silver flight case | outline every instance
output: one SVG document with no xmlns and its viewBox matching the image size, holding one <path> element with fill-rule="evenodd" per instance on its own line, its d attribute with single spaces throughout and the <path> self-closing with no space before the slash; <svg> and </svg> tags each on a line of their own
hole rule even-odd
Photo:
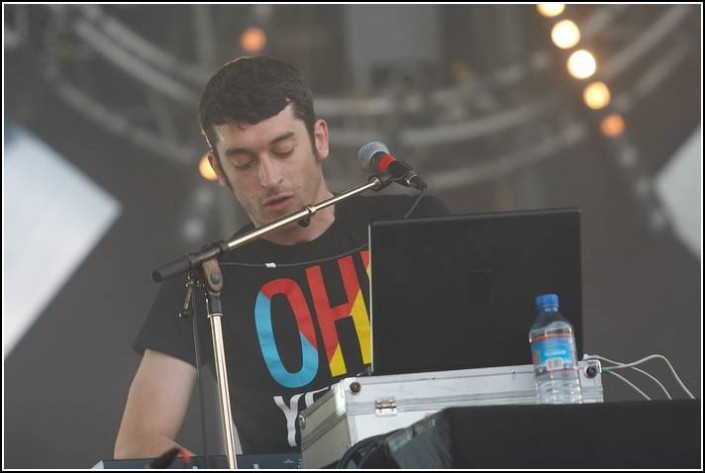
<svg viewBox="0 0 705 473">
<path fill-rule="evenodd" d="M 298 420 L 301 432 L 302 468 L 320 468 L 334 463 L 353 445 L 362 439 L 406 427 L 427 416 L 447 407 L 522 404 L 537 404 L 538 400 L 532 364 L 515 366 L 382 376 L 368 376 L 347 378 L 332 386 L 330 391 L 301 413 Z M 579 362 L 584 403 L 604 402 L 599 362 L 595 360 Z"/>
</svg>

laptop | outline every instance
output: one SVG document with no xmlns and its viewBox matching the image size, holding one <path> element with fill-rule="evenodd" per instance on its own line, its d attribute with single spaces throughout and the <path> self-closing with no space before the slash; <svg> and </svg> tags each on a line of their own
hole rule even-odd
<svg viewBox="0 0 705 473">
<path fill-rule="evenodd" d="M 537 295 L 551 293 L 559 295 L 560 311 L 574 326 L 578 358 L 582 358 L 581 270 L 580 214 L 577 208 L 519 211 L 411 220 L 375 222 L 369 226 L 371 268 L 370 287 L 372 342 L 372 374 L 377 375 L 522 365 L 531 363 L 528 332 L 537 315 L 534 302 Z"/>
</svg>

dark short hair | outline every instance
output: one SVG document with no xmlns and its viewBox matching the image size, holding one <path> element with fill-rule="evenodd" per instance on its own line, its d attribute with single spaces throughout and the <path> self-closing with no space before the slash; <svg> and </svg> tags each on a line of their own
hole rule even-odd
<svg viewBox="0 0 705 473">
<path fill-rule="evenodd" d="M 255 124 L 279 114 L 289 103 L 293 104 L 294 116 L 303 121 L 313 144 L 313 132 L 316 119 L 313 104 L 313 95 L 309 87 L 294 67 L 288 63 L 267 57 L 240 57 L 227 63 L 208 81 L 200 98 L 198 118 L 202 130 L 217 159 L 215 125 L 243 122 L 251 124 Z"/>
</svg>

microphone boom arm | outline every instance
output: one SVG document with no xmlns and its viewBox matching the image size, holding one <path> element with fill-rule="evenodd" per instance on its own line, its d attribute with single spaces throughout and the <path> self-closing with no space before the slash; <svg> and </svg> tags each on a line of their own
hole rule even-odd
<svg viewBox="0 0 705 473">
<path fill-rule="evenodd" d="M 305 206 L 300 210 L 272 222 L 264 226 L 255 229 L 243 235 L 226 241 L 220 240 L 207 245 L 198 251 L 155 269 L 152 273 L 152 278 L 155 282 L 159 282 L 194 268 L 199 267 L 202 263 L 248 243 L 259 238 L 268 233 L 281 227 L 297 221 L 309 220 L 317 211 L 339 202 L 370 189 L 379 190 L 386 186 L 390 178 L 386 176 L 374 176 L 370 177 L 368 183 L 350 189 L 336 196 L 332 197 L 317 204 L 310 204 Z"/>
</svg>

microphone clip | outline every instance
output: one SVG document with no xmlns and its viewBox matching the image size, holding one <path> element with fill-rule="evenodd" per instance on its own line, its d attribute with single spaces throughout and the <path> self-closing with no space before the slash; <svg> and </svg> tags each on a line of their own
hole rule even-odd
<svg viewBox="0 0 705 473">
<path fill-rule="evenodd" d="M 425 191 L 428 187 L 421 177 L 416 174 L 412 169 L 402 174 L 395 176 L 390 173 L 382 174 L 380 177 L 384 178 L 384 186 L 379 189 L 387 186 L 391 183 L 395 183 L 421 191 Z"/>
<path fill-rule="evenodd" d="M 401 177 L 402 184 L 408 187 L 412 187 L 420 191 L 424 191 L 427 189 L 427 185 L 423 179 L 413 171 L 409 171 Z"/>
</svg>

